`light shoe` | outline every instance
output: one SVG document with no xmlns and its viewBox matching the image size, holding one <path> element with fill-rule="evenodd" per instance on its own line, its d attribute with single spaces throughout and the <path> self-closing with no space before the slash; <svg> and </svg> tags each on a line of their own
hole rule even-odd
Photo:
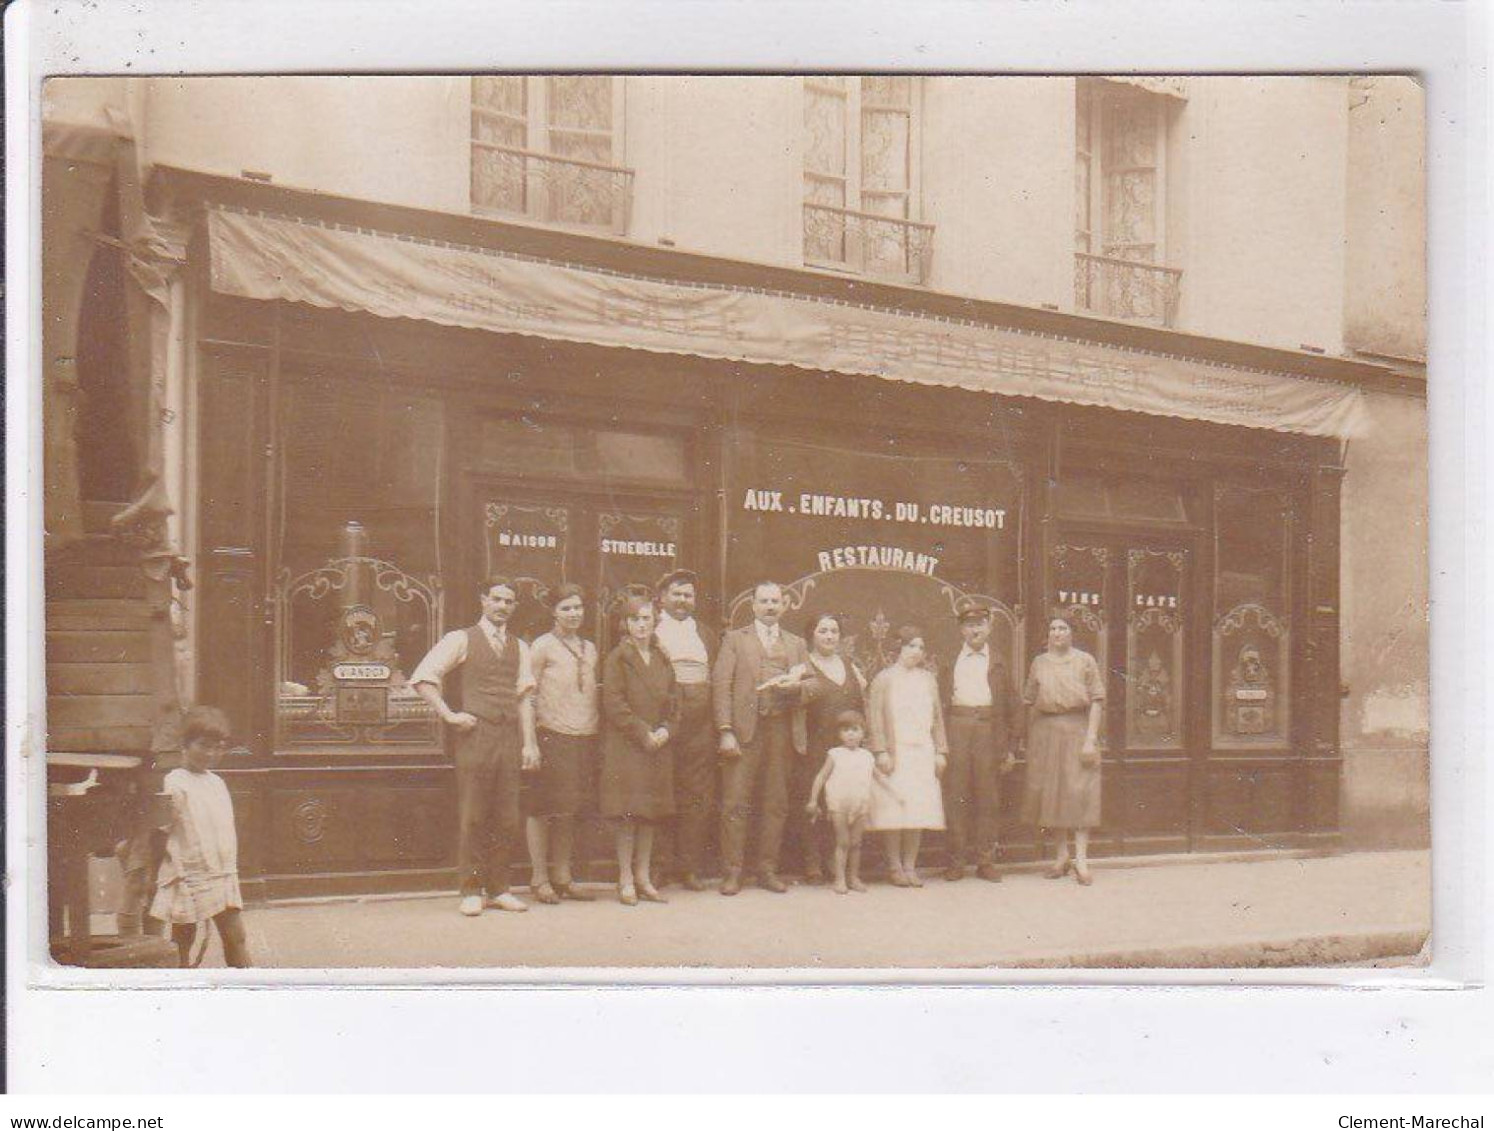
<svg viewBox="0 0 1494 1131">
<path fill-rule="evenodd" d="M 525 912 L 529 909 L 528 905 L 508 891 L 497 895 L 490 895 L 486 898 L 484 906 L 510 912 Z"/>
<path fill-rule="evenodd" d="M 473 894 L 461 897 L 459 905 L 459 911 L 463 916 L 476 917 L 482 914 L 484 906 L 482 896 Z"/>
</svg>

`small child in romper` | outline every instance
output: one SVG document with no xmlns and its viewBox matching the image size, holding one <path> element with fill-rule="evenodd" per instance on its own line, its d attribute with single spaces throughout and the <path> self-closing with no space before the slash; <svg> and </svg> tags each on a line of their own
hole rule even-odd
<svg viewBox="0 0 1494 1131">
<path fill-rule="evenodd" d="M 212 919 L 220 934 L 226 963 L 232 967 L 248 967 L 250 963 L 241 911 L 243 904 L 237 872 L 237 838 L 231 798 L 222 778 L 211 772 L 225 750 L 230 730 L 226 714 L 214 707 L 195 707 L 185 715 L 183 734 L 183 766 L 168 773 L 163 786 L 171 800 L 173 814 L 150 914 L 171 924 L 182 967 L 190 966 L 190 952 L 200 924 Z"/>
<path fill-rule="evenodd" d="M 806 810 L 812 816 L 817 814 L 819 798 L 822 790 L 835 833 L 833 890 L 841 895 L 852 889 L 864 893 L 867 889 L 860 877 L 860 860 L 863 831 L 871 806 L 872 789 L 877 775 L 874 755 L 862 747 L 865 733 L 865 720 L 859 712 L 849 709 L 838 716 L 836 722 L 840 745 L 829 750 L 825 762 L 814 780 Z"/>
</svg>

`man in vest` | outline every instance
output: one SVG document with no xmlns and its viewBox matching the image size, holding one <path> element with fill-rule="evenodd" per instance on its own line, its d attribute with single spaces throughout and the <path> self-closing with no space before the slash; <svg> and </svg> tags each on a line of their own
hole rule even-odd
<svg viewBox="0 0 1494 1131">
<path fill-rule="evenodd" d="M 964 642 L 952 665 L 940 673 L 949 747 L 947 768 L 941 780 L 947 826 L 948 865 L 944 877 L 955 882 L 965 876 L 965 856 L 973 841 L 979 878 L 998 883 L 1002 875 L 996 863 L 1001 778 L 1015 766 L 1015 753 L 1022 735 L 1022 706 L 1007 669 L 990 644 L 991 613 L 984 604 L 963 596 L 955 606 Z"/>
<path fill-rule="evenodd" d="M 676 857 L 683 887 L 691 891 L 704 891 L 705 883 L 700 879 L 717 777 L 717 742 L 711 703 L 710 666 L 719 645 L 717 634 L 694 619 L 697 574 L 687 569 L 676 569 L 660 579 L 656 589 L 663 612 L 655 632 L 656 640 L 672 664 L 680 697 L 681 715 L 679 731 L 675 739 Z"/>
<path fill-rule="evenodd" d="M 415 668 L 410 680 L 418 693 L 455 733 L 455 760 L 458 815 L 458 861 L 462 915 L 477 916 L 488 906 L 515 912 L 527 911 L 527 905 L 507 890 L 512 849 L 521 839 L 520 799 L 521 771 L 539 766 L 533 702 L 534 685 L 527 645 L 507 630 L 517 603 L 517 591 L 507 578 L 495 577 L 485 581 L 480 592 L 481 616 L 477 624 L 447 633 Z M 457 674 L 461 710 L 453 710 L 442 696 L 442 680 L 454 670 Z"/>
<path fill-rule="evenodd" d="M 714 711 L 722 769 L 722 854 L 726 873 L 720 891 L 729 897 L 740 892 L 749 821 L 755 813 L 760 885 L 769 891 L 781 894 L 788 889 L 777 874 L 778 856 L 788 807 L 788 781 L 792 758 L 804 755 L 807 743 L 803 698 L 809 651 L 803 639 L 779 627 L 786 600 L 780 585 L 763 581 L 753 590 L 753 623 L 725 634 L 712 676 Z"/>
</svg>

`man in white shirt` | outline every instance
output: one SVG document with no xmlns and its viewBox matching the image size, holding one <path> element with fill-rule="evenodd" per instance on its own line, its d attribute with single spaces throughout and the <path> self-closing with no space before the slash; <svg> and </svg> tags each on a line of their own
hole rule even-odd
<svg viewBox="0 0 1494 1131">
<path fill-rule="evenodd" d="M 989 607 L 971 598 L 962 598 L 955 607 L 964 643 L 952 665 L 941 676 L 949 745 L 947 768 L 942 778 L 949 859 L 944 878 L 953 881 L 964 878 L 966 853 L 974 843 L 978 875 L 987 881 L 999 882 L 1002 876 L 997 864 L 1001 778 L 1015 765 L 1015 752 L 1021 736 L 1021 704 L 1006 667 L 990 645 L 991 619 Z"/>
<path fill-rule="evenodd" d="M 710 818 L 716 794 L 717 743 L 711 703 L 710 666 L 720 643 L 715 633 L 695 620 L 697 574 L 687 569 L 676 569 L 660 579 L 656 590 L 663 612 L 655 632 L 656 641 L 672 664 L 681 704 L 680 729 L 674 741 L 676 809 L 675 832 L 676 859 L 682 886 L 691 891 L 705 890 L 701 877 Z"/>
<path fill-rule="evenodd" d="M 478 916 L 486 906 L 520 913 L 529 907 L 507 890 L 511 853 L 522 837 L 520 810 L 521 770 L 539 766 L 533 697 L 535 686 L 527 645 L 507 630 L 517 602 L 517 591 L 509 578 L 493 577 L 484 582 L 480 592 L 482 614 L 477 624 L 447 633 L 415 668 L 410 680 L 416 691 L 455 733 L 455 760 L 458 813 L 458 862 L 461 896 L 459 909 L 463 915 Z M 442 681 L 453 671 L 458 675 L 461 710 L 453 710 L 442 695 Z"/>
</svg>

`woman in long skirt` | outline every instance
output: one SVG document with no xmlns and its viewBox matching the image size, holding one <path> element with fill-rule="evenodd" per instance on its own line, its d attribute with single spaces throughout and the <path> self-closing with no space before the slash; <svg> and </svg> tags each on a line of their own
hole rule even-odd
<svg viewBox="0 0 1494 1131">
<path fill-rule="evenodd" d="M 1101 761 L 1097 744 L 1104 697 L 1104 682 L 1093 656 L 1072 646 L 1072 628 L 1066 619 L 1054 616 L 1049 623 L 1047 650 L 1033 659 L 1022 696 L 1031 709 L 1027 747 L 1027 772 L 1023 811 L 1024 819 L 1057 834 L 1056 858 L 1047 878 L 1061 878 L 1072 869 L 1080 885 L 1093 883 L 1087 860 L 1089 832 L 1101 822 Z M 1074 843 L 1073 858 L 1068 845 L 1071 831 Z"/>
</svg>

